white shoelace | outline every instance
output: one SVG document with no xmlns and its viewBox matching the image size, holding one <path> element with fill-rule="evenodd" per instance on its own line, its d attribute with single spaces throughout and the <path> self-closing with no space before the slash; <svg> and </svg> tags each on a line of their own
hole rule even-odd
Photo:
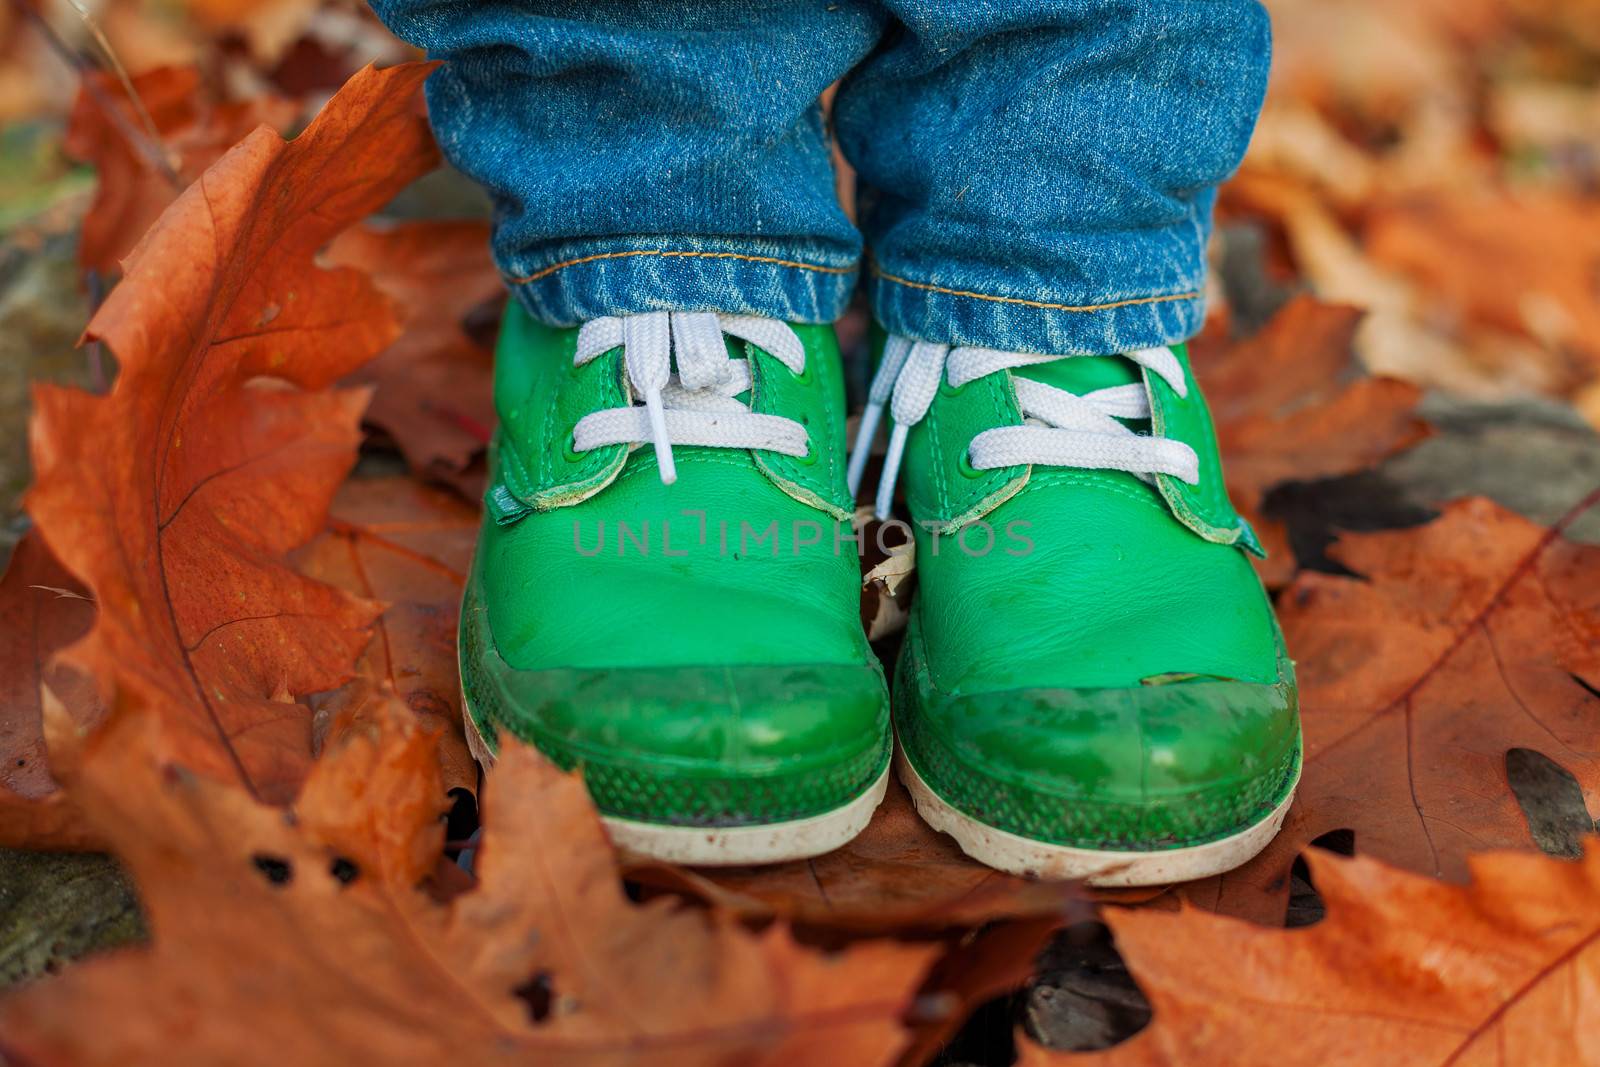
<svg viewBox="0 0 1600 1067">
<path fill-rule="evenodd" d="M 1118 420 L 1148 419 L 1151 414 L 1145 385 L 1132 383 L 1080 394 L 1020 377 L 1013 378 L 1025 425 L 998 427 L 978 433 L 969 444 L 968 461 L 977 470 L 1032 464 L 1126 471 L 1143 477 L 1166 473 L 1194 485 L 1198 480 L 1198 457 L 1191 447 L 1179 441 L 1137 433 Z M 872 384 L 846 475 L 852 496 L 857 490 L 886 405 L 894 424 L 875 501 L 876 516 L 887 520 L 909 430 L 926 415 L 943 378 L 955 388 L 995 372 L 1075 357 L 1009 352 L 979 347 L 955 347 L 892 335 Z M 1168 348 L 1158 346 L 1121 355 L 1162 378 L 1181 398 L 1188 394 L 1181 364 Z"/>
<path fill-rule="evenodd" d="M 723 334 L 749 341 L 777 359 L 797 375 L 804 372 L 806 356 L 801 341 L 788 324 L 760 317 L 702 312 L 659 312 L 597 318 L 582 325 L 573 364 L 580 366 L 621 345 L 632 398 L 643 404 L 600 410 L 584 416 L 574 427 L 573 450 L 579 452 L 617 443 L 654 445 L 662 483 L 670 484 L 677 480 L 672 445 L 766 450 L 799 457 L 809 453 L 809 438 L 805 427 L 793 419 L 753 412 L 735 397 L 751 389 L 752 381 L 748 360 L 729 358 Z"/>
</svg>

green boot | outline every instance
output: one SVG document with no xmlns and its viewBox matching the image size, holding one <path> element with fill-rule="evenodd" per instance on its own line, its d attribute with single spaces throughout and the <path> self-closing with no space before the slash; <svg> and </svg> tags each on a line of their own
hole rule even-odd
<svg viewBox="0 0 1600 1067">
<path fill-rule="evenodd" d="M 739 865 L 806 857 L 835 849 L 863 829 L 884 792 L 891 744 L 885 681 L 859 625 L 859 572 L 844 472 L 844 390 L 833 329 L 738 316 L 662 312 L 596 320 L 578 329 L 544 328 L 512 301 L 498 346 L 494 380 L 499 426 L 492 453 L 488 509 L 463 604 L 459 651 L 469 739 L 487 762 L 503 730 L 534 744 L 562 767 L 579 767 L 617 845 L 664 861 Z"/>
<path fill-rule="evenodd" d="M 1226 497 L 1211 420 L 1181 347 L 1148 349 L 1120 357 L 1048 357 L 891 339 L 885 346 L 850 476 L 854 487 L 881 410 L 890 400 L 894 426 L 877 508 L 887 514 L 900 467 L 916 538 L 918 590 L 895 679 L 895 722 L 901 746 L 899 770 L 923 817 L 983 863 L 1016 873 L 1134 886 L 1198 878 L 1236 867 L 1263 849 L 1281 825 L 1300 772 L 1300 733 L 1293 671 L 1267 598 L 1246 556 L 1261 547 Z"/>
</svg>

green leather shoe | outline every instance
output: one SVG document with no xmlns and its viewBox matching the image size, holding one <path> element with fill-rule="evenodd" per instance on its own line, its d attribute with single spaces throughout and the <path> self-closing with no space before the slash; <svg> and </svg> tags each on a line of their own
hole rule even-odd
<svg viewBox="0 0 1600 1067">
<path fill-rule="evenodd" d="M 551 329 L 534 322 L 513 300 L 497 347 L 495 387 L 499 426 L 492 453 L 487 513 L 462 608 L 460 662 L 469 737 L 480 759 L 489 760 L 503 730 L 532 743 L 563 767 L 579 767 L 617 845 L 660 859 L 694 864 L 743 864 L 806 857 L 835 849 L 864 828 L 886 785 L 891 741 L 885 681 L 859 624 L 859 577 L 843 463 L 844 391 L 833 329 L 735 316 L 666 312 L 597 320 L 579 329 Z"/>
<path fill-rule="evenodd" d="M 900 467 L 916 537 L 918 590 L 895 680 L 895 721 L 901 747 L 900 773 L 924 818 L 985 864 L 1016 873 L 1128 886 L 1205 877 L 1242 864 L 1266 846 L 1284 819 L 1300 770 L 1300 733 L 1293 671 L 1267 598 L 1245 553 L 1261 551 L 1255 535 L 1226 499 L 1210 417 L 1181 347 L 1148 349 L 1120 357 L 1046 357 L 891 339 L 885 346 L 850 476 L 853 487 L 885 403 L 895 420 L 877 509 L 887 514 Z"/>
</svg>

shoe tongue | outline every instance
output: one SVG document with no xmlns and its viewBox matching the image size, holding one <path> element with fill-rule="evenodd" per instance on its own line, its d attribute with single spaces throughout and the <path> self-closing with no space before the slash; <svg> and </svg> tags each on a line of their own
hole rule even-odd
<svg viewBox="0 0 1600 1067">
<path fill-rule="evenodd" d="M 1063 389 L 1079 395 L 1100 389 L 1141 382 L 1141 372 L 1139 366 L 1121 356 L 1075 356 L 1015 369 L 1014 374 L 1043 384 Z"/>
</svg>

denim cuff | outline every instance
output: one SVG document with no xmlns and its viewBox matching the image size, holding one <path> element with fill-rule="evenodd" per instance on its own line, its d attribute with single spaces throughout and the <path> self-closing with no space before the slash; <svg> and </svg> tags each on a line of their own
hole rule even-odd
<svg viewBox="0 0 1600 1067">
<path fill-rule="evenodd" d="M 1205 309 L 1202 283 L 1172 292 L 1137 292 L 1109 294 L 1101 298 L 1076 300 L 1041 289 L 1039 295 L 1026 297 L 980 292 L 957 285 L 938 284 L 906 276 L 873 262 L 868 276 L 869 297 L 877 320 L 889 333 L 952 345 L 974 345 L 1006 351 L 1090 355 L 1116 353 L 1184 341 L 1201 331 Z"/>
<path fill-rule="evenodd" d="M 712 311 L 763 316 L 788 322 L 827 323 L 842 316 L 858 277 L 858 256 L 841 254 L 837 246 L 684 238 L 633 238 L 610 244 L 590 242 L 543 253 L 534 264 L 502 262 L 502 270 L 516 295 L 532 315 L 549 326 L 568 327 L 599 317 L 662 310 Z"/>
</svg>

